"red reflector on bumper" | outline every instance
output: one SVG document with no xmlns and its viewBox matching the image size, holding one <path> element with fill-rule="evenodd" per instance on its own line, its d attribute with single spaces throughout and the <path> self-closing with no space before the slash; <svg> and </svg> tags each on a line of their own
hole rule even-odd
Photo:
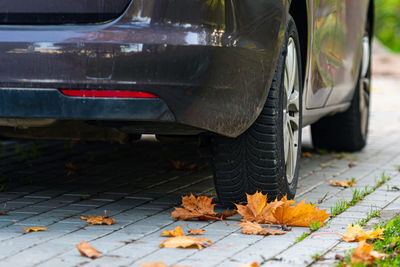
<svg viewBox="0 0 400 267">
<path fill-rule="evenodd" d="M 85 90 L 65 89 L 61 89 L 63 90 L 59 90 L 65 95 L 75 97 L 89 97 L 110 98 L 159 98 L 155 95 L 150 93 L 145 92 L 131 91 L 127 91 L 105 90 Z"/>
</svg>

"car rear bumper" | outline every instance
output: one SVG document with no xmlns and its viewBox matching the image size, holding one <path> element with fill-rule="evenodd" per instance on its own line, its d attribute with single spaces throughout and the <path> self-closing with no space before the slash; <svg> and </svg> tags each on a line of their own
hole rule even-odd
<svg viewBox="0 0 400 267">
<path fill-rule="evenodd" d="M 58 89 L 18 88 L 1 88 L 0 93 L 0 118 L 54 118 L 62 120 L 76 119 L 81 120 L 119 120 L 142 121 L 174 122 L 175 118 L 163 100 L 156 98 L 102 98 L 72 97 L 64 95 Z"/>
<path fill-rule="evenodd" d="M 247 2 L 252 8 L 242 14 L 234 10 L 231 1 L 225 8 L 207 11 L 200 1 L 149 1 L 134 1 L 119 19 L 105 24 L 48 26 L 0 26 L 0 94 L 8 104 L 0 103 L 0 117 L 34 117 L 58 119 L 91 119 L 144 121 L 173 119 L 180 124 L 234 137 L 244 132 L 257 118 L 263 107 L 275 69 L 285 22 L 285 0 L 269 0 L 262 4 Z M 73 99 L 60 94 L 59 89 L 128 90 L 153 93 L 158 100 L 116 99 Z M 187 10 L 191 15 L 174 13 L 173 10 Z M 239 25 L 257 25 L 253 31 Z M 236 12 L 235 17 L 230 17 L 229 12 Z"/>
</svg>

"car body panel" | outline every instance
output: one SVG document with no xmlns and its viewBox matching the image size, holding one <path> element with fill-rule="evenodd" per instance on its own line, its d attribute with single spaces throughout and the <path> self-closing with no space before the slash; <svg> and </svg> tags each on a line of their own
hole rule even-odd
<svg viewBox="0 0 400 267">
<path fill-rule="evenodd" d="M 288 16 L 290 2 L 285 0 L 134 0 L 118 19 L 103 23 L 80 25 L 0 25 L 0 61 L 8 63 L 0 66 L 0 90 L 30 90 L 43 89 L 55 91 L 63 89 L 132 90 L 153 93 L 163 101 L 177 124 L 189 126 L 201 131 L 236 137 L 248 129 L 257 118 L 263 108 L 274 75 Z M 338 8 L 340 0 L 307 0 L 309 29 L 308 42 L 310 46 L 306 65 L 304 101 L 304 124 L 312 123 L 327 114 L 343 111 L 347 107 L 352 87 L 344 94 L 332 92 L 342 86 L 338 80 L 341 76 L 332 74 L 332 66 L 338 24 L 347 23 L 343 10 Z M 45 119 L 65 119 L 86 120 L 85 116 L 74 115 L 65 112 L 66 106 L 61 106 L 60 114 L 49 115 L 51 106 L 39 101 L 44 111 L 42 115 L 35 113 L 37 117 Z M 349 69 L 359 68 L 352 64 L 357 57 L 347 51 L 341 62 L 347 64 Z M 12 118 L 12 113 L 4 110 L 5 117 Z M 132 122 L 141 121 L 139 116 L 133 116 Z M 332 101 L 331 107 L 323 108 L 327 101 Z M 359 24 L 363 24 L 366 16 L 360 16 Z M 355 82 L 353 74 L 346 83 Z M 36 99 L 32 96 L 31 101 L 34 107 Z M 358 8 L 355 4 L 344 7 Z M 115 116 L 115 120 L 127 118 Z M 156 133 L 156 127 L 148 127 Z M 356 37 L 354 46 L 358 46 Z M 348 57 L 354 61 L 347 62 Z M 143 129 L 147 134 L 149 129 Z"/>
</svg>

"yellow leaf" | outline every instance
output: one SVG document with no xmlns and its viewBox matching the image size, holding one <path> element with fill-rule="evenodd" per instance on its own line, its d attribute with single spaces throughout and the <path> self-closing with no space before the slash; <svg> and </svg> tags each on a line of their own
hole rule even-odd
<svg viewBox="0 0 400 267">
<path fill-rule="evenodd" d="M 160 243 L 160 247 L 173 248 L 196 248 L 196 247 L 200 250 L 207 245 L 206 243 L 212 244 L 211 240 L 207 239 L 208 238 L 185 236 L 180 236 L 176 237 L 172 237 L 165 240 Z"/>
<path fill-rule="evenodd" d="M 266 235 L 264 236 L 273 235 L 284 235 L 285 233 L 278 230 L 272 230 L 265 228 L 264 228 L 259 224 L 255 222 L 251 222 L 247 221 L 248 222 L 244 222 L 237 224 L 240 226 L 242 226 L 241 232 L 244 234 L 253 235 Z"/>
<path fill-rule="evenodd" d="M 194 235 L 198 235 L 203 233 L 207 230 L 201 229 L 191 229 L 193 230 L 189 230 L 188 233 Z"/>
<path fill-rule="evenodd" d="M 318 222 L 322 225 L 324 225 L 326 220 L 329 218 L 330 214 L 326 213 L 326 210 L 320 210 L 317 206 L 317 204 L 306 204 L 304 200 L 297 204 L 292 206 L 294 201 L 288 201 L 285 195 L 281 200 L 285 203 L 276 208 L 273 212 L 273 214 L 279 224 L 286 224 L 290 226 L 299 226 L 308 227 L 312 224 Z"/>
<path fill-rule="evenodd" d="M 354 181 L 336 181 L 330 180 L 330 185 L 342 187 L 346 187 L 344 188 L 350 187 L 354 184 L 356 184 L 356 182 Z"/>
<path fill-rule="evenodd" d="M 101 257 L 101 253 L 97 250 L 91 245 L 85 241 L 83 241 L 83 242 L 77 245 L 76 246 L 81 255 L 84 256 L 88 257 L 93 259 Z"/>
<path fill-rule="evenodd" d="M 302 152 L 301 155 L 302 158 L 312 158 L 312 154 L 309 152 Z"/>
<path fill-rule="evenodd" d="M 46 231 L 47 229 L 47 227 L 23 227 L 23 228 L 27 233 L 32 232 Z"/>
<path fill-rule="evenodd" d="M 364 264 L 369 265 L 373 264 L 376 259 L 381 259 L 387 255 L 373 250 L 373 246 L 369 244 L 368 245 L 364 239 L 363 241 L 359 242 L 359 243 L 357 247 L 352 254 L 351 259 L 351 264 L 357 264 L 361 263 Z"/>
<path fill-rule="evenodd" d="M 181 228 L 181 226 L 178 226 L 172 230 L 166 231 L 164 231 L 160 234 L 163 236 L 175 237 L 178 236 L 183 236 L 183 232 Z"/>
<path fill-rule="evenodd" d="M 341 234 L 343 235 L 343 240 L 347 242 L 361 241 L 371 239 L 383 239 L 383 231 L 385 230 L 379 227 L 374 230 L 366 231 L 364 232 L 359 224 L 353 225 L 355 226 L 348 225 L 347 231 L 345 234 Z"/>
</svg>

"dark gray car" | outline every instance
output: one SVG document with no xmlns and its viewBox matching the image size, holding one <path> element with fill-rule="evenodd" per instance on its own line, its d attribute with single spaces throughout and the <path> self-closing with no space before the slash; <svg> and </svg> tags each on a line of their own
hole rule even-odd
<svg viewBox="0 0 400 267">
<path fill-rule="evenodd" d="M 294 197 L 297 183 L 301 142 L 301 126 L 311 125 L 314 145 L 318 148 L 340 151 L 354 151 L 362 149 L 366 144 L 368 124 L 370 76 L 370 51 L 373 22 L 373 0 L 111 0 L 72 0 L 66 1 L 44 0 L 2 0 L 0 5 L 0 130 L 2 135 L 14 137 L 124 141 L 128 138 L 147 133 L 174 136 L 197 135 L 202 146 L 211 147 L 216 189 L 221 203 L 228 204 L 243 200 L 244 195 L 259 190 L 272 197 L 286 195 Z"/>
</svg>

